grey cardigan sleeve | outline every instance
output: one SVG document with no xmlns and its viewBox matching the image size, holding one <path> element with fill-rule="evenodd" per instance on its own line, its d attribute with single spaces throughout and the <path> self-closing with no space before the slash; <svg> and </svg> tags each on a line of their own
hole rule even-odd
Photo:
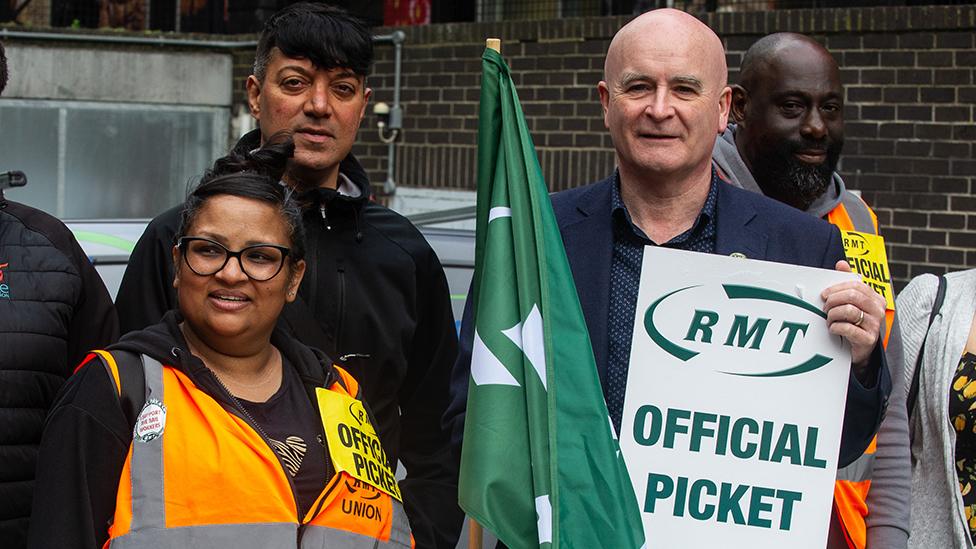
<svg viewBox="0 0 976 549">
<path fill-rule="evenodd" d="M 928 326 L 927 322 L 938 281 L 937 276 L 923 275 L 912 280 L 898 297 L 894 322 L 886 353 L 893 380 L 893 389 L 886 417 L 879 434 L 874 477 L 867 501 L 870 512 L 866 520 L 868 549 L 906 548 L 911 516 L 911 462 L 910 429 L 906 402 L 921 343 Z"/>
<path fill-rule="evenodd" d="M 901 329 L 896 315 L 887 347 L 887 357 L 892 379 L 892 391 L 885 417 L 879 430 L 872 483 L 867 498 L 869 513 L 866 518 L 867 536 L 867 549 L 906 549 L 908 543 L 910 519 L 911 475 L 908 417 L 906 405 L 907 391 L 902 354 Z"/>
</svg>

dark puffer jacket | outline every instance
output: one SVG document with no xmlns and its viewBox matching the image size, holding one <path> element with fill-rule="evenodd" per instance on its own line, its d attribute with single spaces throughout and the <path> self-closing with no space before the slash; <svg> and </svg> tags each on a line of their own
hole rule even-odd
<svg viewBox="0 0 976 549">
<path fill-rule="evenodd" d="M 113 305 L 103 283 L 71 233 L 60 221 L 38 210 L 13 202 L 5 202 L 0 193 L 0 546 L 9 549 L 25 547 L 37 452 L 46 415 L 58 390 L 89 349 L 105 347 L 118 336 L 118 323 Z"/>
</svg>

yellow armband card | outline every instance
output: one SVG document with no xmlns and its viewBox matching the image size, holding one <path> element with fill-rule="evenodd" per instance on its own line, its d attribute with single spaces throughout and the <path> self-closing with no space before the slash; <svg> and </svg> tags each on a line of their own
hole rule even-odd
<svg viewBox="0 0 976 549">
<path fill-rule="evenodd" d="M 851 231 L 841 231 L 845 250 L 846 259 L 853 271 L 860 274 L 863 280 L 867 284 L 886 300 L 886 309 L 894 310 L 894 299 L 883 236 Z"/>
<path fill-rule="evenodd" d="M 380 441 L 361 401 L 349 396 L 317 387 L 316 392 L 321 417 L 331 459 L 337 471 L 343 471 L 357 479 L 377 488 L 402 502 L 402 497 L 396 480 Z"/>
</svg>

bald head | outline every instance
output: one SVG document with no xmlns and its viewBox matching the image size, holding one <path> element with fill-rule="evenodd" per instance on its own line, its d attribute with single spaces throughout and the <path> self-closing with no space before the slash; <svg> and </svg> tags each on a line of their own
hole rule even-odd
<svg viewBox="0 0 976 549">
<path fill-rule="evenodd" d="M 844 141 L 843 90 L 836 62 L 823 46 L 807 36 L 790 33 L 777 33 L 762 38 L 749 49 L 743 59 L 739 85 L 733 89 L 732 114 L 738 125 L 735 134 L 736 148 L 764 194 L 805 211 L 832 185 L 832 175 L 838 164 Z"/>
<path fill-rule="evenodd" d="M 683 54 L 693 59 L 701 59 L 704 76 L 715 86 L 721 90 L 727 83 L 727 68 L 723 46 L 718 36 L 706 25 L 696 18 L 683 11 L 666 8 L 647 12 L 630 21 L 617 32 L 612 40 L 607 53 L 604 70 L 604 78 L 608 83 L 618 76 L 627 58 L 638 50 L 657 56 L 672 57 L 677 54 Z"/>
<path fill-rule="evenodd" d="M 817 68 L 836 73 L 838 69 L 836 62 L 827 50 L 819 43 L 810 37 L 800 34 L 783 32 L 767 35 L 756 42 L 746 51 L 741 64 L 739 80 L 740 84 L 747 89 L 754 87 L 764 78 L 768 78 L 772 68 L 787 65 L 791 65 L 799 69 L 815 64 Z"/>
<path fill-rule="evenodd" d="M 688 185 L 702 184 L 705 190 L 710 179 L 710 155 L 716 136 L 726 129 L 730 96 L 724 52 L 721 42 L 711 29 L 695 18 L 681 11 L 663 8 L 643 14 L 620 29 L 611 42 L 606 58 L 604 79 L 598 86 L 606 125 L 613 140 L 622 182 L 654 182 L 680 191 Z"/>
</svg>

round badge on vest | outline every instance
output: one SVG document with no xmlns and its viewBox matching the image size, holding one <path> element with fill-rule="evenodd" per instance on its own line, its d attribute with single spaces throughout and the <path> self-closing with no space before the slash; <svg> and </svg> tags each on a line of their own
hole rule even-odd
<svg viewBox="0 0 976 549">
<path fill-rule="evenodd" d="M 730 254 L 730 257 L 735 258 L 746 259 L 747 257 L 746 255 L 740 252 L 734 252 Z"/>
<path fill-rule="evenodd" d="M 146 403 L 137 418 L 135 423 L 133 437 L 134 441 L 139 442 L 147 443 L 162 436 L 165 428 L 166 418 L 166 409 L 162 402 L 157 399 L 150 398 Z"/>
</svg>

